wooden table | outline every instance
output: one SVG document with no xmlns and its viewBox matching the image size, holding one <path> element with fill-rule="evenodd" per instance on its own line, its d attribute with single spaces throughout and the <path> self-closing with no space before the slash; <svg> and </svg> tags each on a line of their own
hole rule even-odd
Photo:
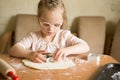
<svg viewBox="0 0 120 80">
<path fill-rule="evenodd" d="M 7 62 L 12 66 L 14 67 L 16 71 L 18 76 L 19 76 L 20 80 L 93 80 L 99 71 L 105 64 L 110 63 L 118 63 L 115 59 L 110 56 L 106 55 L 101 55 L 100 58 L 100 63 L 98 66 L 95 61 L 87 61 L 87 55 L 74 56 L 70 57 L 76 64 L 76 66 L 66 69 L 60 70 L 37 70 L 29 68 L 24 66 L 21 61 L 22 59 L 15 58 L 8 56 L 10 55 L 4 54 L 5 55 L 1 54 L 0 53 L 0 58 L 4 59 Z M 0 80 L 8 80 L 6 79 L 1 75 L 0 76 Z"/>
</svg>

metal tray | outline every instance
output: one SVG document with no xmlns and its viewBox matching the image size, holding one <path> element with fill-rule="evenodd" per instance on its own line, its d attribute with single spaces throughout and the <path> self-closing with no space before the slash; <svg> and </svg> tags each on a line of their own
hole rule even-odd
<svg viewBox="0 0 120 80">
<path fill-rule="evenodd" d="M 110 63 L 105 65 L 104 66 L 101 71 L 100 71 L 96 77 L 96 79 L 95 80 L 120 80 L 120 78 L 118 79 L 119 78 L 115 79 L 113 77 L 113 75 L 117 73 L 120 73 L 120 64 L 114 63 Z M 120 77 L 120 75 L 115 76 L 117 75 L 114 76 L 115 77 Z"/>
</svg>

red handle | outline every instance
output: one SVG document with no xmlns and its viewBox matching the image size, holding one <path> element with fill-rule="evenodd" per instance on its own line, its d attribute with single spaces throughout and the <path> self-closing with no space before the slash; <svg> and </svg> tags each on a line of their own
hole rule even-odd
<svg viewBox="0 0 120 80">
<path fill-rule="evenodd" d="M 12 78 L 12 80 L 19 80 L 19 77 L 16 75 L 11 71 L 7 73 L 8 76 Z"/>
</svg>

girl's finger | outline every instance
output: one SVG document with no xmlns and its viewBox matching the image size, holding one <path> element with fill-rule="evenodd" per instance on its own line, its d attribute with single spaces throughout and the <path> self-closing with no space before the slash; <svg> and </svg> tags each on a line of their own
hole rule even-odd
<svg viewBox="0 0 120 80">
<path fill-rule="evenodd" d="M 40 60 L 42 59 L 36 58 L 36 62 L 40 63 L 44 63 L 44 61 Z"/>
<path fill-rule="evenodd" d="M 44 50 L 37 50 L 36 53 L 45 54 L 46 54 L 46 51 Z"/>
<path fill-rule="evenodd" d="M 55 57 L 53 57 L 55 61 L 58 61 L 59 53 L 58 52 L 53 56 Z"/>
<path fill-rule="evenodd" d="M 46 60 L 46 56 L 41 54 L 38 54 L 38 58 L 45 62 Z"/>
</svg>

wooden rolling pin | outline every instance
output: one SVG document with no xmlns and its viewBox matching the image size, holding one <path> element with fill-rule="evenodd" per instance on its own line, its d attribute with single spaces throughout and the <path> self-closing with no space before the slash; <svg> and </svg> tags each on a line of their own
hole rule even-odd
<svg viewBox="0 0 120 80">
<path fill-rule="evenodd" d="M 0 73 L 5 77 L 9 79 L 10 78 L 13 80 L 19 80 L 18 75 L 17 77 L 16 73 L 15 69 L 12 68 L 12 66 L 10 66 L 7 62 L 2 59 L 0 59 Z"/>
</svg>

